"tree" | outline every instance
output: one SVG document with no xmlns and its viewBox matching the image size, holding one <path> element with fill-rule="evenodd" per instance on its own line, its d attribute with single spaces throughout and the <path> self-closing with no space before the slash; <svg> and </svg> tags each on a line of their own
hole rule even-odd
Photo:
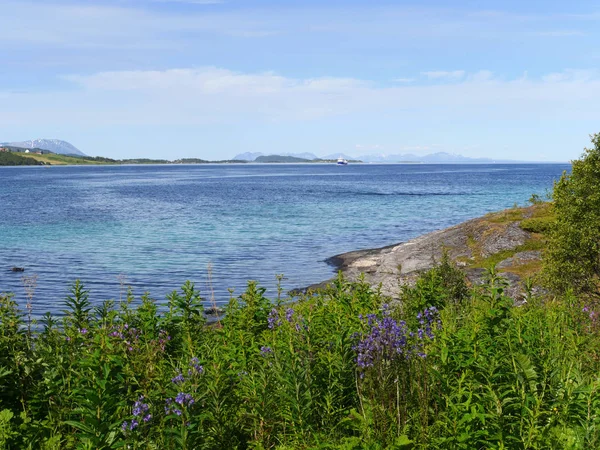
<svg viewBox="0 0 600 450">
<path fill-rule="evenodd" d="M 545 278 L 550 288 L 559 293 L 572 289 L 576 293 L 600 297 L 600 133 L 589 136 L 594 147 L 586 149 L 581 158 L 572 162 L 572 171 L 569 175 L 566 171 L 554 185 L 553 196 L 553 208 L 556 215 L 556 221 L 550 229 L 548 247 L 545 253 L 544 262 Z"/>
</svg>

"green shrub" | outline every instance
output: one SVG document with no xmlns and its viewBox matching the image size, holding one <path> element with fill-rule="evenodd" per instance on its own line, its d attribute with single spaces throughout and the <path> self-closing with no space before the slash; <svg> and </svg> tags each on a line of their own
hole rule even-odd
<svg viewBox="0 0 600 450">
<path fill-rule="evenodd" d="M 558 293 L 564 293 L 571 289 L 578 293 L 599 297 L 600 291 L 598 280 L 600 276 L 600 134 L 591 135 L 593 147 L 585 150 L 583 157 L 573 162 L 571 174 L 564 173 L 559 181 L 555 182 L 553 193 L 553 210 L 556 215 L 556 221 L 550 229 L 548 245 L 544 260 L 544 270 L 548 286 Z"/>
<path fill-rule="evenodd" d="M 520 222 L 520 227 L 524 230 L 529 232 L 536 233 L 545 234 L 550 231 L 555 221 L 555 217 L 542 217 L 538 218 L 533 218 L 525 219 Z"/>
</svg>

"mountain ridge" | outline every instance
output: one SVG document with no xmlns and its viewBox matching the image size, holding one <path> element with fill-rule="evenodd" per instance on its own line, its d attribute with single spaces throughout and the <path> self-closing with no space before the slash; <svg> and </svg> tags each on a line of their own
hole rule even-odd
<svg viewBox="0 0 600 450">
<path fill-rule="evenodd" d="M 28 149 L 32 149 L 36 148 L 50 151 L 54 153 L 65 155 L 69 155 L 88 156 L 70 143 L 69 142 L 57 139 L 33 139 L 19 142 L 8 142 L 0 144 L 3 145 Z"/>
<path fill-rule="evenodd" d="M 497 160 L 490 158 L 474 158 L 452 153 L 444 152 L 438 152 L 420 156 L 413 154 L 400 154 L 386 155 L 382 154 L 376 155 L 361 155 L 356 157 L 343 153 L 334 153 L 319 157 L 311 153 L 306 152 L 302 153 L 292 153 L 286 152 L 266 155 L 260 152 L 247 152 L 236 155 L 233 159 L 252 162 L 254 161 L 261 162 L 260 158 L 266 156 L 281 156 L 306 159 L 309 160 L 319 159 L 330 160 L 339 158 L 343 158 L 347 160 L 358 160 L 369 163 L 384 163 L 407 162 L 440 163 L 508 163 L 523 162 L 525 161 L 505 160 Z"/>
</svg>

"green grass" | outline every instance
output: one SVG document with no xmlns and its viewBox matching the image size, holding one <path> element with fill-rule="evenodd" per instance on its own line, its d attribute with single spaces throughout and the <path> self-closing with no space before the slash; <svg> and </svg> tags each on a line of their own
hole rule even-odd
<svg viewBox="0 0 600 450">
<path fill-rule="evenodd" d="M 38 161 L 51 165 L 98 165 L 115 164 L 102 161 L 98 161 L 87 159 L 82 158 L 74 156 L 70 156 L 55 154 L 43 154 L 41 155 L 33 153 L 29 153 L 27 156 Z"/>
</svg>

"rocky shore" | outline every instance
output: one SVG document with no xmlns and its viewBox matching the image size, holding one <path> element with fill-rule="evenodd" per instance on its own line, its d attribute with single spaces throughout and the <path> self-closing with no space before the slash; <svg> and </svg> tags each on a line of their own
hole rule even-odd
<svg viewBox="0 0 600 450">
<path fill-rule="evenodd" d="M 486 267 L 495 264 L 498 272 L 509 280 L 508 294 L 515 298 L 519 295 L 521 280 L 536 273 L 541 269 L 541 257 L 544 244 L 544 235 L 536 225 L 548 219 L 550 212 L 548 203 L 524 208 L 514 208 L 471 220 L 449 228 L 429 233 L 406 242 L 375 249 L 358 250 L 330 257 L 327 262 L 343 273 L 348 280 L 356 280 L 363 274 L 367 282 L 375 287 L 380 286 L 384 294 L 397 299 L 402 285 L 412 283 L 420 273 L 434 266 L 441 258 L 444 251 L 460 267 L 464 270 L 470 282 L 474 284 L 481 282 Z M 310 286 L 302 291 L 315 290 L 326 286 L 332 280 L 328 280 L 321 283 Z"/>
</svg>

